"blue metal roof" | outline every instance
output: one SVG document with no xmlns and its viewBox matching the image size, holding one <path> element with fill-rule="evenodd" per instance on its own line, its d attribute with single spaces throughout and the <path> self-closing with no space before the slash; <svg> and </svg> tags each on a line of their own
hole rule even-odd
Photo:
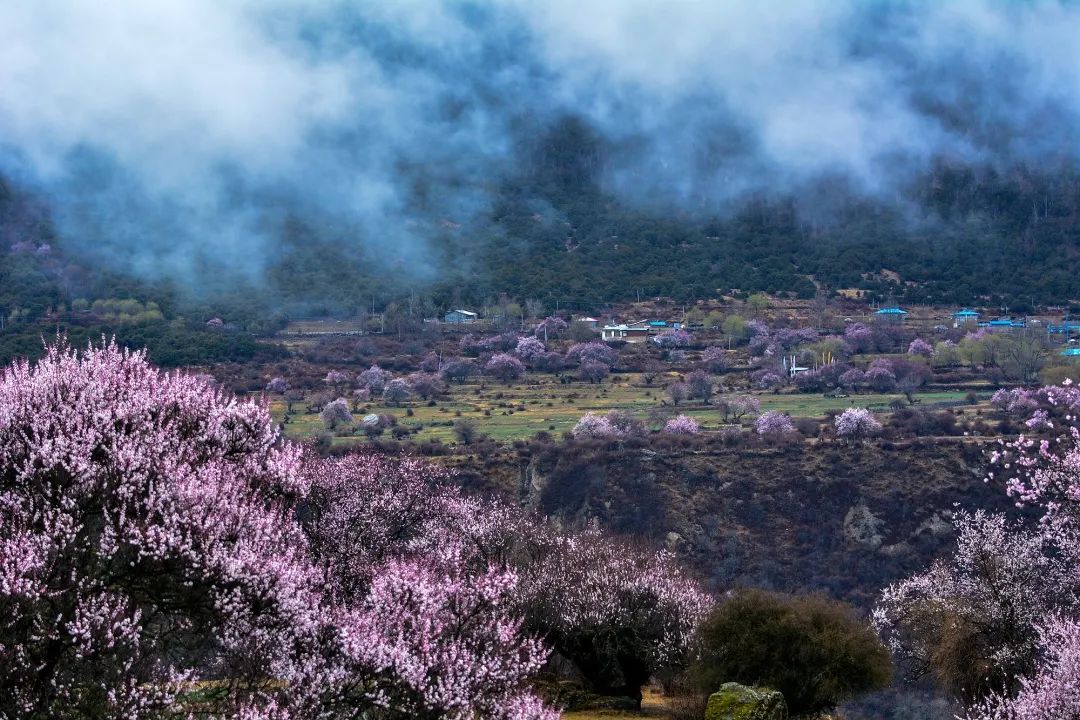
<svg viewBox="0 0 1080 720">
<path fill-rule="evenodd" d="M 978 323 L 979 327 L 1011 327 L 1022 328 L 1026 327 L 1026 319 L 1013 320 L 1006 317 Z"/>
<path fill-rule="evenodd" d="M 1061 356 L 1067 356 L 1071 357 L 1076 356 L 1080 356 L 1080 348 L 1067 348 L 1061 352 Z"/>
<path fill-rule="evenodd" d="M 882 315 L 904 315 L 908 314 L 906 311 L 898 307 L 888 307 L 877 310 L 875 314 Z"/>
<path fill-rule="evenodd" d="M 978 317 L 979 313 L 976 311 L 970 309 L 964 308 L 954 313 L 954 317 Z"/>
</svg>

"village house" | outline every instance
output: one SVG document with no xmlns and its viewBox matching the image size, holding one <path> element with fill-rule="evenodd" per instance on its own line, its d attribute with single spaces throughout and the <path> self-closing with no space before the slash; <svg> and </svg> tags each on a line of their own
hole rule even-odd
<svg viewBox="0 0 1080 720">
<path fill-rule="evenodd" d="M 1025 328 L 1027 324 L 1026 320 L 1022 319 L 1013 319 L 1009 317 L 1001 317 L 985 322 L 979 322 L 977 326 L 986 328 L 995 329 Z"/>
<path fill-rule="evenodd" d="M 596 318 L 585 316 L 576 319 L 576 322 L 583 324 L 591 330 L 598 330 L 600 321 Z"/>
<path fill-rule="evenodd" d="M 620 340 L 631 343 L 645 342 L 652 331 L 649 326 L 647 321 L 639 321 L 634 323 L 624 324 L 613 324 L 605 325 L 602 329 L 602 340 Z"/>
<path fill-rule="evenodd" d="M 977 323 L 980 315 L 978 312 L 968 308 L 963 308 L 953 314 L 954 328 L 958 328 L 970 323 Z"/>
<path fill-rule="evenodd" d="M 874 314 L 874 319 L 892 324 L 902 324 L 905 320 L 908 313 L 904 310 L 897 306 L 889 306 L 878 309 Z"/>
<path fill-rule="evenodd" d="M 478 317 L 477 313 L 465 310 L 455 309 L 447 312 L 444 317 L 444 322 L 448 324 L 472 324 L 478 321 Z"/>
<path fill-rule="evenodd" d="M 682 328 L 682 323 L 659 320 L 643 320 L 624 324 L 607 324 L 602 329 L 602 340 L 621 340 L 634 343 L 646 341 L 650 336 L 655 335 L 670 329 L 678 329 Z"/>
</svg>

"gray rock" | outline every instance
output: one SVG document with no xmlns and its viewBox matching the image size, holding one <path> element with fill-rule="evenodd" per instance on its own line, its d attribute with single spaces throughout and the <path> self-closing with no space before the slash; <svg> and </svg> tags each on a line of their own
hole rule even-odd
<svg viewBox="0 0 1080 720">
<path fill-rule="evenodd" d="M 709 697 L 704 720 L 787 720 L 788 714 L 786 703 L 780 692 L 766 688 L 745 686 L 737 683 L 728 682 L 721 686 L 720 690 Z"/>
</svg>

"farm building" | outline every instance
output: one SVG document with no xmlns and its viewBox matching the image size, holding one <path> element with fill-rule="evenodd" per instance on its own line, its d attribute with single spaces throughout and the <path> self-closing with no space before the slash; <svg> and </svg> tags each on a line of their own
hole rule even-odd
<svg viewBox="0 0 1080 720">
<path fill-rule="evenodd" d="M 963 308 L 953 314 L 954 323 L 954 327 L 960 327 L 969 323 L 977 323 L 980 315 L 978 312 L 968 308 Z"/>
<path fill-rule="evenodd" d="M 605 325 L 602 329 L 602 340 L 621 340 L 633 343 L 644 342 L 652 332 L 646 320 L 633 323 L 627 324 L 613 324 Z"/>
<path fill-rule="evenodd" d="M 576 318 L 576 322 L 580 323 L 586 326 L 591 330 L 595 330 L 599 329 L 599 319 L 587 316 Z"/>
<path fill-rule="evenodd" d="M 898 324 L 903 323 L 908 313 L 899 307 L 895 306 L 889 306 L 878 309 L 874 314 L 875 319 L 885 322 Z"/>
<path fill-rule="evenodd" d="M 993 329 L 1000 329 L 1023 328 L 1027 325 L 1026 320 L 1022 319 L 1014 319 L 1007 317 L 1001 317 L 985 322 L 979 322 L 977 326 Z"/>
<path fill-rule="evenodd" d="M 470 324 L 475 323 L 478 319 L 477 313 L 465 310 L 455 309 L 447 312 L 444 317 L 444 322 L 450 324 Z"/>
</svg>

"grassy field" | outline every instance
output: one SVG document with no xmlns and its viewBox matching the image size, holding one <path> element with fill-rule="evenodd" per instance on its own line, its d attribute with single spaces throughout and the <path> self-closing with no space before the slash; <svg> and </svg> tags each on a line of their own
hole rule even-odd
<svg viewBox="0 0 1080 720">
<path fill-rule="evenodd" d="M 566 720 L 598 720 L 614 718 L 671 718 L 666 699 L 663 696 L 649 688 L 644 688 L 643 692 L 642 707 L 640 712 L 632 712 L 605 710 L 581 711 L 567 712 L 561 716 Z"/>
<path fill-rule="evenodd" d="M 459 418 L 474 418 L 480 431 L 501 442 L 528 438 L 542 430 L 558 435 L 571 429 L 585 412 L 605 412 L 616 409 L 629 410 L 645 421 L 650 409 L 684 413 L 697 419 L 705 431 L 717 429 L 724 424 L 721 412 L 713 405 L 687 404 L 674 408 L 660 405 L 666 399 L 661 386 L 643 386 L 637 376 L 620 376 L 616 381 L 595 385 L 582 383 L 562 384 L 553 376 L 530 376 L 531 382 L 511 385 L 471 384 L 450 386 L 450 399 L 442 399 L 433 405 L 416 399 L 395 408 L 373 401 L 357 408 L 354 417 L 369 413 L 394 414 L 401 426 L 422 428 L 413 438 L 419 441 L 437 439 L 446 442 L 454 442 L 453 423 Z M 877 394 L 830 398 L 817 394 L 760 394 L 763 410 L 785 411 L 795 417 L 822 417 L 828 411 L 860 406 L 883 412 L 898 395 Z M 307 413 L 305 403 L 297 402 L 285 432 L 293 438 L 311 437 L 325 430 L 318 414 Z M 963 400 L 964 392 L 927 392 L 918 396 L 923 405 Z M 273 397 L 271 408 L 276 420 L 285 417 L 285 403 Z M 335 437 L 335 443 L 361 442 L 363 437 Z"/>
</svg>

